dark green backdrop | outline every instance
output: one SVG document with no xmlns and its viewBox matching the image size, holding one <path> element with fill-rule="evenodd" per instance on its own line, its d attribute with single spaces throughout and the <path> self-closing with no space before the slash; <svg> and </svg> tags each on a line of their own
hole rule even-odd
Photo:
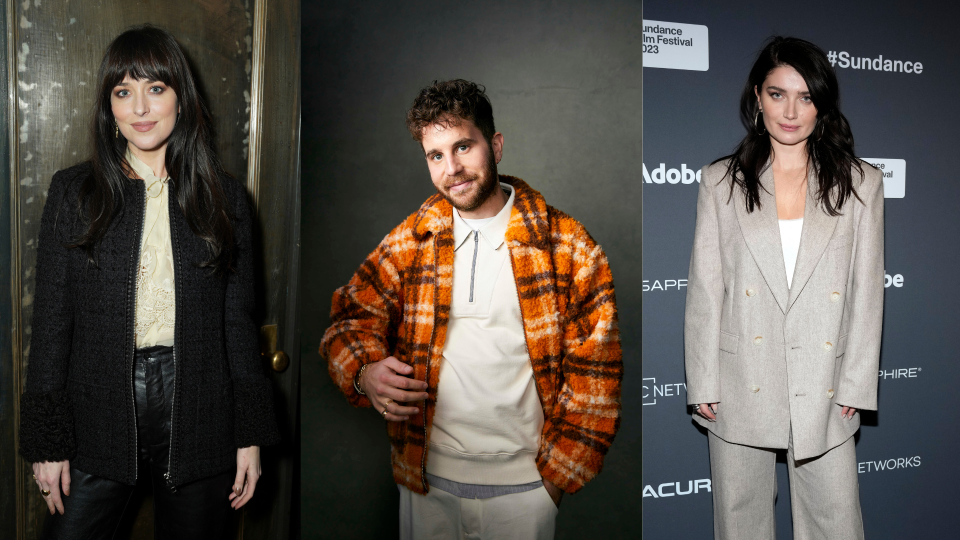
<svg viewBox="0 0 960 540">
<path fill-rule="evenodd" d="M 579 1 L 565 0 L 500 1 L 473 3 L 327 0 L 303 3 L 302 244 L 302 525 L 305 538 L 396 538 L 398 493 L 390 472 L 388 442 L 382 421 L 374 411 L 353 409 L 333 385 L 317 349 L 328 319 L 332 290 L 347 282 L 364 258 L 385 235 L 434 191 L 421 153 L 404 128 L 404 115 L 419 89 L 436 79 L 464 78 L 484 84 L 493 104 L 496 126 L 506 139 L 500 172 L 523 178 L 552 204 L 581 221 L 607 253 L 615 278 L 625 364 L 622 425 L 601 474 L 578 494 L 564 498 L 558 519 L 557 538 L 640 538 L 641 469 L 641 277 L 642 21 L 640 0 Z"/>
</svg>

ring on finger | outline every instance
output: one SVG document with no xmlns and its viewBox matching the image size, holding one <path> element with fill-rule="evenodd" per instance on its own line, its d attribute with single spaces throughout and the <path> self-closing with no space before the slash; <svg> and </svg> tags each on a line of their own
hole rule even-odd
<svg viewBox="0 0 960 540">
<path fill-rule="evenodd" d="M 385 407 L 384 409 L 381 414 L 385 420 L 386 418 L 387 411 Z"/>
<path fill-rule="evenodd" d="M 46 490 L 41 488 L 41 493 L 43 497 L 46 497 L 50 495 L 50 490 Z"/>
</svg>

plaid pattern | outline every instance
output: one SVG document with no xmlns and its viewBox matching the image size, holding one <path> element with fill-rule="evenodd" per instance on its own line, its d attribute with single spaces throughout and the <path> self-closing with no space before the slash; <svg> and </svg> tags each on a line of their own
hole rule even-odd
<svg viewBox="0 0 960 540">
<path fill-rule="evenodd" d="M 619 427 L 621 382 L 623 370 L 612 276 L 606 256 L 579 222 L 546 204 L 542 196 L 519 179 L 501 175 L 499 179 L 517 191 L 506 236 L 519 297 L 528 351 L 545 419 L 536 463 L 541 475 L 568 493 L 578 491 L 601 470 L 603 459 Z M 427 381 L 429 397 L 419 415 L 406 422 L 387 422 L 387 429 L 392 447 L 392 464 L 396 482 L 419 494 L 429 491 L 424 468 L 451 302 L 454 247 L 452 206 L 437 193 L 382 240 L 348 283 L 334 293 L 331 314 L 332 324 L 323 337 L 320 352 L 327 360 L 330 375 L 354 406 L 371 406 L 370 400 L 354 391 L 353 378 L 362 365 L 392 356 L 414 367 L 414 378 Z"/>
</svg>

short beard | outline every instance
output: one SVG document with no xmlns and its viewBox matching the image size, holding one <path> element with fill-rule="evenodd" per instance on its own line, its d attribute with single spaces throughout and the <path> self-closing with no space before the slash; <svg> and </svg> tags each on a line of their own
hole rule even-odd
<svg viewBox="0 0 960 540">
<path fill-rule="evenodd" d="M 465 175 L 458 175 L 451 178 L 453 184 L 460 180 L 474 181 L 480 181 L 477 192 L 473 197 L 462 203 L 458 203 L 442 191 L 438 189 L 438 193 L 446 199 L 453 207 L 462 212 L 470 212 L 482 206 L 488 199 L 496 193 L 496 190 L 499 186 L 499 180 L 496 162 L 491 147 L 487 162 L 479 174 L 469 176 Z"/>
</svg>

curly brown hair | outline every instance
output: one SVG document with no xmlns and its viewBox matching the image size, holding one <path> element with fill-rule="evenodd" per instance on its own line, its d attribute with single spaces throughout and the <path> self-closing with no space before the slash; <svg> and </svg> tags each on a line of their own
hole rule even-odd
<svg viewBox="0 0 960 540">
<path fill-rule="evenodd" d="M 432 85 L 422 89 L 407 114 L 406 125 L 412 136 L 417 142 L 422 142 L 424 128 L 433 124 L 457 126 L 463 120 L 473 121 L 489 144 L 496 132 L 491 103 L 486 95 L 484 86 L 460 79 L 445 81 L 434 81 Z"/>
</svg>

